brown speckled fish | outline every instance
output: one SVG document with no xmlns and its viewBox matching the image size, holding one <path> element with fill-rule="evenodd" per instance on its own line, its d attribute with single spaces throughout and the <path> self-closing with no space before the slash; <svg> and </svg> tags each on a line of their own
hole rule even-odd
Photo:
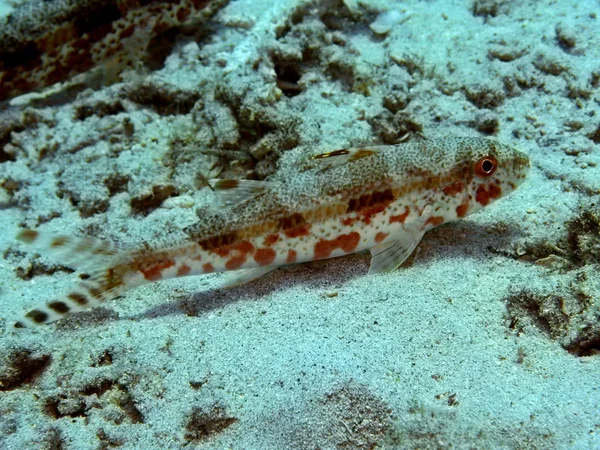
<svg viewBox="0 0 600 450">
<path fill-rule="evenodd" d="M 104 68 L 103 79 L 105 83 L 116 81 L 117 75 L 125 68 L 134 65 L 141 57 L 151 41 L 175 29 L 196 24 L 203 18 L 212 14 L 226 4 L 228 0 L 31 0 L 15 10 L 0 27 L 0 101 L 61 82 L 96 67 Z"/>
<path fill-rule="evenodd" d="M 188 240 L 154 249 L 122 250 L 117 245 L 86 238 L 54 237 L 31 230 L 20 230 L 16 239 L 53 251 L 65 264 L 85 272 L 92 268 L 91 277 L 69 292 L 43 307 L 27 312 L 26 320 L 16 323 L 17 327 L 50 322 L 73 312 L 99 304 L 137 286 L 174 277 L 236 270 L 228 285 L 239 284 L 256 278 L 279 266 L 341 256 L 367 249 L 371 251 L 370 273 L 388 272 L 398 267 L 413 251 L 425 232 L 439 225 L 466 217 L 516 189 L 525 178 L 529 169 L 529 157 L 513 148 L 485 138 L 442 138 L 438 139 L 421 139 L 402 144 L 338 150 L 310 157 L 305 169 L 289 175 L 285 183 L 236 180 L 213 180 L 211 184 L 224 210 L 187 229 Z"/>
</svg>

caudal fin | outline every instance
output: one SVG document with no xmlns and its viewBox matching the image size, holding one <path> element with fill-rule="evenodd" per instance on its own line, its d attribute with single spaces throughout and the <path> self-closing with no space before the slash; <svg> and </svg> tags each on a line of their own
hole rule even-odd
<svg viewBox="0 0 600 450">
<path fill-rule="evenodd" d="M 124 251 L 116 244 L 91 238 L 83 238 L 54 235 L 33 230 L 19 230 L 15 237 L 18 241 L 31 245 L 65 265 L 90 276 L 79 283 L 71 290 L 44 305 L 25 313 L 24 319 L 13 324 L 17 328 L 23 328 L 33 325 L 41 325 L 58 320 L 72 313 L 93 307 L 118 296 L 125 290 L 123 262 L 124 262 Z"/>
</svg>

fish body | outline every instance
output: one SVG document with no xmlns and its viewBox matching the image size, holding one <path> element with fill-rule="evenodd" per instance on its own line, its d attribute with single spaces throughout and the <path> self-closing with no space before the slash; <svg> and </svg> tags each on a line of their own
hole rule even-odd
<svg viewBox="0 0 600 450">
<path fill-rule="evenodd" d="M 343 149 L 316 155 L 307 159 L 304 167 L 288 175 L 284 181 L 212 180 L 211 184 L 217 195 L 221 210 L 185 230 L 189 238 L 182 242 L 130 251 L 120 249 L 118 245 L 87 238 L 54 237 L 32 230 L 21 230 L 16 239 L 50 250 L 67 265 L 83 271 L 91 265 L 93 275 L 66 295 L 26 314 L 26 321 L 17 322 L 17 326 L 47 323 L 68 314 L 103 302 L 133 288 L 150 282 L 182 276 L 233 271 L 227 285 L 237 285 L 256 278 L 280 266 L 342 256 L 368 249 L 372 255 L 370 273 L 388 272 L 398 267 L 411 254 L 425 232 L 439 225 L 466 217 L 516 189 L 526 177 L 529 167 L 529 158 L 518 150 L 493 140 L 482 138 L 453 138 L 423 139 L 396 145 Z"/>
</svg>

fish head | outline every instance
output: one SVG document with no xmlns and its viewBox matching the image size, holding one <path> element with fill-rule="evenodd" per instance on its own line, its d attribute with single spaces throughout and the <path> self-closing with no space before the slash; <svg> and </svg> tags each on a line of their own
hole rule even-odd
<svg viewBox="0 0 600 450">
<path fill-rule="evenodd" d="M 489 139 L 474 138 L 476 139 L 465 139 L 458 147 L 456 154 L 456 165 L 462 173 L 465 185 L 464 202 L 457 210 L 459 218 L 475 212 L 514 191 L 526 178 L 531 165 L 528 156 L 514 147 Z"/>
</svg>

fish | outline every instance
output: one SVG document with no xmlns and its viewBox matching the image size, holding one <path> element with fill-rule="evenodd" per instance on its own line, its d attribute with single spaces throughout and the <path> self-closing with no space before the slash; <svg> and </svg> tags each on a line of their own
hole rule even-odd
<svg viewBox="0 0 600 450">
<path fill-rule="evenodd" d="M 0 102 L 65 81 L 96 68 L 102 69 L 101 80 L 104 85 L 114 83 L 125 68 L 132 68 L 145 56 L 158 50 L 151 48 L 153 43 L 169 37 L 174 32 L 193 28 L 225 6 L 229 0 L 73 0 L 69 1 L 29 1 L 18 7 L 3 22 L 0 28 Z M 85 81 L 88 85 L 94 80 L 88 76 Z"/>
<path fill-rule="evenodd" d="M 103 303 L 141 285 L 177 277 L 228 272 L 224 287 L 235 286 L 254 280 L 281 266 L 339 257 L 369 249 L 371 254 L 369 275 L 394 271 L 409 257 L 427 231 L 446 223 L 463 219 L 514 191 L 526 178 L 531 164 L 527 155 L 513 147 L 488 138 L 470 137 L 422 138 L 394 145 L 379 145 L 333 150 L 303 157 L 295 169 L 277 179 L 263 181 L 253 180 L 219 179 L 210 180 L 210 187 L 215 191 L 217 209 L 185 230 L 186 237 L 133 249 L 123 248 L 120 244 L 87 237 L 58 236 L 31 229 L 18 230 L 16 240 L 45 251 L 67 266 L 87 274 L 86 278 L 68 292 L 43 306 L 27 312 L 22 320 L 14 324 L 18 328 L 49 323 L 71 314 Z"/>
</svg>

